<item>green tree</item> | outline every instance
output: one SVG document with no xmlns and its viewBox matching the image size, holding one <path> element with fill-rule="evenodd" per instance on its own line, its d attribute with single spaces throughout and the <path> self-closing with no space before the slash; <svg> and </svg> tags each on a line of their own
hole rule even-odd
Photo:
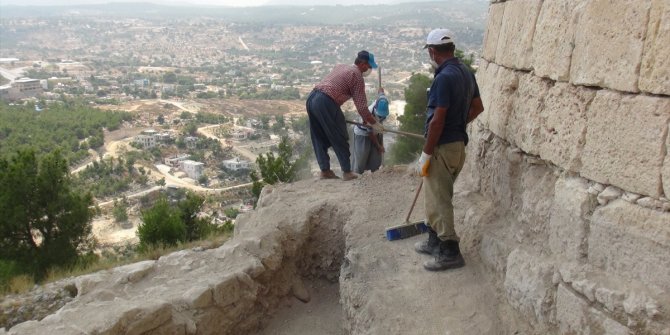
<svg viewBox="0 0 670 335">
<path fill-rule="evenodd" d="M 251 171 L 249 175 L 250 178 L 252 182 L 252 187 L 251 192 L 255 199 L 259 199 L 261 191 L 264 186 L 264 182 L 259 177 L 256 171 Z"/>
<path fill-rule="evenodd" d="M 124 198 L 120 201 L 114 200 L 114 204 L 112 212 L 115 220 L 117 222 L 125 222 L 128 220 L 127 209 L 128 206 L 127 201 L 124 196 Z"/>
<path fill-rule="evenodd" d="M 283 136 L 278 146 L 278 153 L 277 157 L 273 152 L 262 154 L 257 157 L 256 162 L 262 178 L 262 182 L 255 171 L 250 172 L 250 179 L 253 181 L 252 192 L 257 199 L 264 184 L 274 184 L 278 182 L 291 182 L 295 180 L 298 172 L 302 169 L 307 167 L 307 162 L 304 154 L 292 162 L 293 150 L 293 146 L 287 136 Z"/>
<path fill-rule="evenodd" d="M 268 129 L 269 127 L 270 116 L 268 115 L 260 115 L 259 120 L 260 118 L 261 128 L 264 129 Z"/>
<path fill-rule="evenodd" d="M 140 241 L 140 249 L 152 246 L 173 246 L 185 241 L 187 237 L 187 231 L 186 226 L 181 219 L 181 213 L 179 209 L 171 207 L 166 197 L 162 196 L 158 200 L 152 207 L 142 213 L 142 222 L 138 227 L 138 234 Z"/>
<path fill-rule="evenodd" d="M 474 68 L 473 69 L 472 64 L 474 60 L 474 54 L 471 53 L 466 57 L 463 51 L 459 49 L 455 49 L 455 56 L 459 58 L 468 68 L 472 73 L 476 72 Z"/>
<path fill-rule="evenodd" d="M 291 160 L 293 153 L 293 147 L 287 136 L 283 136 L 278 146 L 278 156 L 275 156 L 273 152 L 262 154 L 257 157 L 256 162 L 264 182 L 268 184 L 274 184 L 278 182 L 290 182 L 295 179 L 297 170 L 307 165 L 300 159 L 291 162 Z"/>
<path fill-rule="evenodd" d="M 166 83 L 176 83 L 177 81 L 177 75 L 173 72 L 168 72 L 163 75 L 163 82 Z"/>
<path fill-rule="evenodd" d="M 213 229 L 210 220 L 198 217 L 198 213 L 200 212 L 205 201 L 203 197 L 192 192 L 188 192 L 185 199 L 179 202 L 178 206 L 180 213 L 180 217 L 186 228 L 186 240 L 191 241 L 203 238 L 212 233 Z"/>
<path fill-rule="evenodd" d="M 90 242 L 91 227 L 90 221 L 94 212 L 89 208 L 93 202 L 90 193 L 75 192 L 72 188 L 67 162 L 59 150 L 45 155 L 38 161 L 35 151 L 31 150 L 17 152 L 11 159 L 0 158 L 0 260 L 14 262 L 23 272 L 31 274 L 38 280 L 42 279 L 50 268 L 57 266 L 70 266 L 75 264 L 79 257 L 78 251 Z"/>
<path fill-rule="evenodd" d="M 212 224 L 210 219 L 198 217 L 205 202 L 204 198 L 192 192 L 188 192 L 182 200 L 178 202 L 176 207 L 171 207 L 168 199 L 164 196 L 160 197 L 154 206 L 142 213 L 142 222 L 138 228 L 138 235 L 140 238 L 140 249 L 152 246 L 171 246 L 179 243 L 201 239 L 206 237 L 213 233 L 224 230 L 218 229 L 216 225 Z"/>
<path fill-rule="evenodd" d="M 410 84 L 405 90 L 405 98 L 407 103 L 404 110 L 404 114 L 399 117 L 400 127 L 401 131 L 424 134 L 425 113 L 427 105 L 427 90 L 431 84 L 431 79 L 423 74 L 413 74 L 410 78 Z M 414 160 L 421 152 L 424 141 L 412 137 L 400 136 L 397 141 L 391 149 L 391 161 L 395 164 L 399 164 L 408 163 Z"/>
<path fill-rule="evenodd" d="M 194 136 L 197 134 L 197 130 L 198 128 L 196 123 L 194 122 L 188 122 L 190 123 L 186 124 L 183 130 L 183 133 L 188 136 Z"/>
</svg>

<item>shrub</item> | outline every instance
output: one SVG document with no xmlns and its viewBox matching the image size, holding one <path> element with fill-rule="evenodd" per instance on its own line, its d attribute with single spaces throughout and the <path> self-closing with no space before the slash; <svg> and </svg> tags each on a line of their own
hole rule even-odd
<svg viewBox="0 0 670 335">
<path fill-rule="evenodd" d="M 154 206 L 142 213 L 142 222 L 138 228 L 138 233 L 140 240 L 140 249 L 144 248 L 148 246 L 173 246 L 185 241 L 187 236 L 187 231 L 186 226 L 180 217 L 181 213 L 178 209 L 171 208 L 170 205 L 165 197 L 161 197 Z"/>
<path fill-rule="evenodd" d="M 116 222 L 125 222 L 128 220 L 127 209 L 127 203 L 124 198 L 122 201 L 118 202 L 114 199 L 113 215 Z"/>
</svg>

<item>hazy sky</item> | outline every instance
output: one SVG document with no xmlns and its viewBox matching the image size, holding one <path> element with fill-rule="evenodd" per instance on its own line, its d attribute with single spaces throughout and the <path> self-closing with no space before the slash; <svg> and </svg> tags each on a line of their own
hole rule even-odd
<svg viewBox="0 0 670 335">
<path fill-rule="evenodd" d="M 0 5 L 65 5 L 88 4 L 101 4 L 113 2 L 149 2 L 157 4 L 174 5 L 213 5 L 241 7 L 248 6 L 275 5 L 333 5 L 380 4 L 393 4 L 405 2 L 421 1 L 419 0 L 330 0 L 326 1 L 312 0 L 162 0 L 164 1 L 156 0 L 0 0 Z"/>
</svg>

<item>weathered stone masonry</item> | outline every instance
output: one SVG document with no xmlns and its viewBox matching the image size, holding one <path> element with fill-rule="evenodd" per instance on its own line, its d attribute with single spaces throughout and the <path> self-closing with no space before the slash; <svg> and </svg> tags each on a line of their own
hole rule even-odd
<svg viewBox="0 0 670 335">
<path fill-rule="evenodd" d="M 471 127 L 472 137 L 464 179 L 468 190 L 479 192 L 489 200 L 498 219 L 494 222 L 468 222 L 467 215 L 462 225 L 485 224 L 478 249 L 483 261 L 495 272 L 510 304 L 530 320 L 539 333 L 580 334 L 670 334 L 670 134 L 670 0 L 510 0 L 491 2 L 481 65 L 477 74 L 486 112 Z"/>
</svg>

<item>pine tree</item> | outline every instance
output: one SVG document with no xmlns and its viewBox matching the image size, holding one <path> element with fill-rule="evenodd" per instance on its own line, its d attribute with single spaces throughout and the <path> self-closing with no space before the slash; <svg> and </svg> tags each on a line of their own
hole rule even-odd
<svg viewBox="0 0 670 335">
<path fill-rule="evenodd" d="M 20 151 L 10 159 L 0 159 L 0 260 L 15 263 L 22 272 L 31 274 L 38 280 L 42 279 L 49 269 L 55 266 L 69 266 L 74 264 L 79 257 L 78 250 L 90 242 L 91 224 L 93 211 L 89 208 L 93 202 L 90 194 L 82 194 L 72 189 L 67 163 L 59 150 L 44 156 L 38 161 L 34 150 Z"/>
<path fill-rule="evenodd" d="M 405 90 L 406 103 L 403 115 L 399 117 L 401 131 L 422 134 L 424 133 L 424 126 L 426 115 L 425 113 L 427 105 L 427 89 L 430 87 L 432 80 L 423 74 L 413 74 L 410 78 L 410 84 Z M 408 163 L 416 159 L 421 152 L 424 141 L 412 137 L 400 136 L 397 141 L 391 149 L 391 159 L 393 163 L 398 164 Z"/>
</svg>

